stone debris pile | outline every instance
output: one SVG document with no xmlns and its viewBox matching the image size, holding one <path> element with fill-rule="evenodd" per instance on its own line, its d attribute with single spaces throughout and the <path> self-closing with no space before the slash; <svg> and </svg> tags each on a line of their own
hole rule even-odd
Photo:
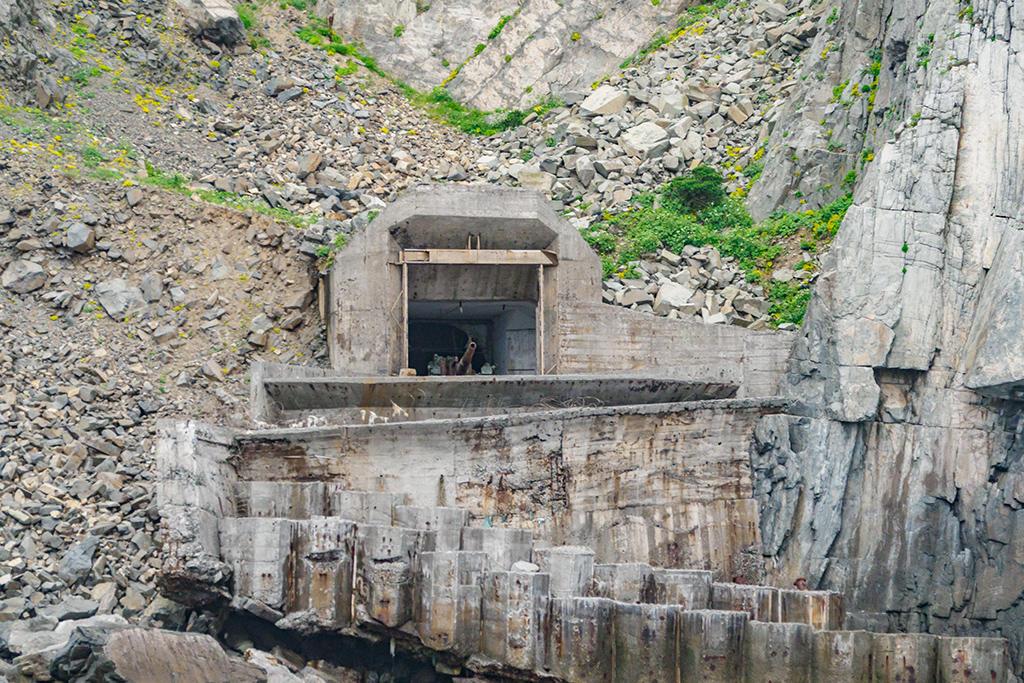
<svg viewBox="0 0 1024 683">
<path fill-rule="evenodd" d="M 763 287 L 746 281 L 746 272 L 737 267 L 732 257 L 723 258 L 714 246 L 699 247 L 686 246 L 680 255 L 664 249 L 657 254 L 656 260 L 642 260 L 630 267 L 634 278 L 614 277 L 605 281 L 602 296 L 605 303 L 627 307 L 639 312 L 674 318 L 697 317 L 706 324 L 731 324 L 756 330 L 767 329 L 770 321 L 769 306 Z M 794 329 L 795 325 L 783 323 L 779 329 Z M 812 275 L 801 269 L 800 274 Z"/>
</svg>

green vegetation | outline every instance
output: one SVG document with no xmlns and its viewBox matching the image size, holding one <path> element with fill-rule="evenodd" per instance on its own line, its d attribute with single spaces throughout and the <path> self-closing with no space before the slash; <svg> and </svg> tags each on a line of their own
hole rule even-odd
<svg viewBox="0 0 1024 683">
<path fill-rule="evenodd" d="M 635 198 L 633 209 L 615 216 L 606 215 L 604 220 L 581 234 L 601 256 L 606 278 L 618 271 L 627 274 L 632 263 L 664 247 L 679 254 L 686 245 L 716 247 L 723 256 L 735 258 L 738 265 L 746 271 L 748 280 L 762 285 L 771 304 L 770 313 L 776 323 L 789 322 L 800 323 L 810 295 L 808 287 L 800 282 L 777 283 L 770 278 L 777 258 L 801 245 L 827 242 L 834 236 L 852 200 L 850 192 L 820 210 L 789 213 L 777 212 L 756 226 L 740 200 L 726 195 L 721 176 L 712 168 L 702 166 L 669 182 L 657 193 L 645 193 Z"/>
<path fill-rule="evenodd" d="M 394 28 L 393 32 L 393 36 L 397 38 L 403 35 L 405 29 L 405 25 L 399 25 Z"/>
<path fill-rule="evenodd" d="M 446 89 L 436 86 L 429 95 L 414 95 L 413 101 L 424 107 L 430 116 L 435 119 L 453 126 L 468 134 L 481 135 L 491 135 L 497 132 L 516 128 L 521 125 L 530 112 L 521 110 L 508 110 L 496 122 L 489 113 L 465 107 L 454 100 Z M 533 107 L 531 111 L 539 115 L 552 108 L 562 106 L 563 102 L 553 97 L 548 97 Z"/>
<path fill-rule="evenodd" d="M 88 168 L 93 169 L 97 168 L 104 160 L 103 155 L 97 147 L 93 146 L 86 146 L 81 151 L 81 156 L 83 161 L 83 165 Z"/>
<path fill-rule="evenodd" d="M 492 30 L 488 36 L 488 40 L 492 40 L 500 34 L 506 23 L 512 19 L 514 15 L 503 15 L 496 26 Z"/>
<path fill-rule="evenodd" d="M 256 9 L 254 5 L 247 3 L 236 6 L 236 10 L 239 18 L 242 22 L 247 31 L 252 29 L 256 24 L 255 13 Z"/>
<path fill-rule="evenodd" d="M 825 22 L 829 25 L 835 23 L 838 19 L 838 7 L 835 7 L 827 18 Z"/>
<path fill-rule="evenodd" d="M 926 66 L 930 60 L 930 54 L 934 41 L 935 35 L 931 33 L 928 37 L 926 42 L 917 47 L 917 66 L 919 67 Z"/>
</svg>

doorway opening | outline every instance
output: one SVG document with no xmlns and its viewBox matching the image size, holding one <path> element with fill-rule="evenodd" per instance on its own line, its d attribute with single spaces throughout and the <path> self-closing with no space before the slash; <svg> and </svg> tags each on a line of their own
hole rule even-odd
<svg viewBox="0 0 1024 683">
<path fill-rule="evenodd" d="M 414 368 L 418 376 L 430 375 L 434 357 L 462 357 L 471 341 L 477 345 L 471 361 L 473 374 L 537 374 L 536 307 L 535 302 L 513 301 L 409 301 L 408 349 L 409 367 Z"/>
</svg>

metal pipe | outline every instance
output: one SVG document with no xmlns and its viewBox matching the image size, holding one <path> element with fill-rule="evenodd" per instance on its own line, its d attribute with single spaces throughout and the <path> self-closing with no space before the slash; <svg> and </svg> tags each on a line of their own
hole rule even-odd
<svg viewBox="0 0 1024 683">
<path fill-rule="evenodd" d="M 470 374 L 472 370 L 472 359 L 477 346 L 476 342 L 470 341 L 464 354 L 456 367 L 455 375 L 463 375 Z"/>
</svg>

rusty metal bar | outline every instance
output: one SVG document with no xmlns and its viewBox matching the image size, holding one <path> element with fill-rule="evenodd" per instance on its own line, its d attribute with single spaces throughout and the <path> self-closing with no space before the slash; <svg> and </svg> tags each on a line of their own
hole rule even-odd
<svg viewBox="0 0 1024 683">
<path fill-rule="evenodd" d="M 545 250 L 453 249 L 420 249 L 418 250 L 402 250 L 399 260 L 401 263 L 451 265 L 540 265 L 557 266 L 558 258 L 554 252 Z"/>
<path fill-rule="evenodd" d="M 537 375 L 544 375 L 544 265 L 538 265 L 538 300 L 536 320 L 537 320 Z"/>
</svg>

